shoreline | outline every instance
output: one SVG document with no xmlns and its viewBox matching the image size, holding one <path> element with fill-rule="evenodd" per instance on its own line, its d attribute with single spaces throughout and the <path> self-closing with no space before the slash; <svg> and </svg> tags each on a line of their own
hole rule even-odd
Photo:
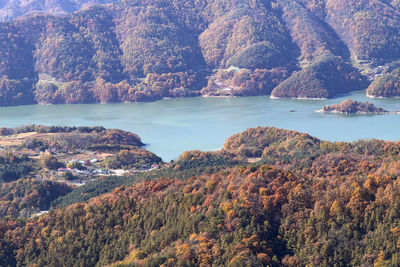
<svg viewBox="0 0 400 267">
<path fill-rule="evenodd" d="M 236 98 L 240 96 L 233 96 L 235 95 L 228 96 L 230 95 L 224 96 L 220 95 L 222 96 L 214 95 L 216 96 L 212 95 L 201 95 L 201 97 L 208 98 Z"/>
<path fill-rule="evenodd" d="M 391 115 L 389 114 L 394 115 L 400 114 L 400 111 L 396 111 L 380 112 L 358 112 L 352 113 L 336 111 L 325 111 L 322 109 L 318 110 L 315 110 L 316 113 L 334 114 L 351 115 Z"/>
<path fill-rule="evenodd" d="M 384 97 L 386 96 L 376 96 L 368 94 L 366 94 L 367 97 L 373 99 L 400 99 L 400 96 Z"/>
<path fill-rule="evenodd" d="M 330 98 L 315 98 L 299 97 L 292 97 L 288 98 L 286 97 L 282 97 L 272 96 L 271 94 L 270 99 L 284 99 L 305 100 L 327 100 Z"/>
<path fill-rule="evenodd" d="M 148 103 L 155 102 L 163 100 L 169 100 L 179 98 L 190 98 L 194 97 L 213 98 L 237 98 L 257 96 L 264 96 L 274 100 L 305 100 L 320 101 L 324 101 L 332 99 L 339 98 L 343 96 L 348 95 L 348 93 L 344 94 L 337 94 L 332 97 L 328 98 L 323 98 L 301 97 L 281 97 L 269 95 L 268 94 L 264 95 L 251 95 L 247 96 L 225 95 L 207 95 L 209 94 L 192 96 L 182 97 L 163 97 L 159 99 L 155 99 L 147 101 L 132 101 L 110 102 L 98 102 L 76 103 L 51 103 L 41 102 L 25 104 L 8 105 L 0 106 L 1 107 L 10 107 L 30 105 L 50 106 L 57 105 L 76 105 L 99 104 L 121 104 L 144 103 Z M 374 96 L 366 93 L 367 98 L 374 99 L 400 99 L 400 96 L 387 97 L 381 96 Z M 351 92 L 356 92 L 355 90 Z"/>
</svg>

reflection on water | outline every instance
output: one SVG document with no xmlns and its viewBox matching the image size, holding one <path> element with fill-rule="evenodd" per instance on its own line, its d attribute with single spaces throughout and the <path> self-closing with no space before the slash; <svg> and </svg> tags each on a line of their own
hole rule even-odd
<svg viewBox="0 0 400 267">
<path fill-rule="evenodd" d="M 306 132 L 319 138 L 335 141 L 351 141 L 364 138 L 375 138 L 389 140 L 400 140 L 400 115 L 391 114 L 385 115 L 352 115 L 326 114 L 314 112 L 324 106 L 340 102 L 345 99 L 349 98 L 360 101 L 368 101 L 378 106 L 390 111 L 400 110 L 400 99 L 367 99 L 363 90 L 352 94 L 328 100 L 272 100 L 265 96 L 237 98 L 205 98 L 169 99 L 151 103 L 113 104 L 61 105 L 54 105 L 46 106 L 36 105 L 0 108 L 0 126 L 13 127 L 34 123 L 47 125 L 90 126 L 96 126 L 101 125 L 108 128 L 118 128 L 134 132 L 140 135 L 145 143 L 149 144 L 148 149 L 156 153 L 166 161 L 173 159 L 186 150 L 198 149 L 203 150 L 213 150 L 221 148 L 226 138 L 247 128 L 259 126 L 272 126 Z"/>
</svg>

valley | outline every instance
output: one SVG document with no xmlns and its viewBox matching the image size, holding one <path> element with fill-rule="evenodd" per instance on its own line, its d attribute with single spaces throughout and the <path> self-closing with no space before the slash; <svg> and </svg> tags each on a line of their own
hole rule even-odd
<svg viewBox="0 0 400 267">
<path fill-rule="evenodd" d="M 6 0 L 0 0 L 0 267 L 85 266 L 133 267 L 223 266 L 314 267 L 327 266 L 400 267 L 400 0 Z"/>
</svg>

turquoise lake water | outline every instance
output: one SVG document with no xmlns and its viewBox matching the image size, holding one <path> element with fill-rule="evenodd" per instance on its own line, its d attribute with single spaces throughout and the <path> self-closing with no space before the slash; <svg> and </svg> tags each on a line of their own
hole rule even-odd
<svg viewBox="0 0 400 267">
<path fill-rule="evenodd" d="M 400 114 L 376 115 L 349 115 L 317 113 L 324 105 L 338 103 L 349 98 L 354 100 L 371 102 L 390 111 L 400 110 L 400 99 L 370 99 L 365 96 L 365 91 L 358 91 L 350 94 L 327 100 L 273 100 L 266 96 L 233 98 L 203 98 L 169 99 L 148 103 L 110 104 L 58 105 L 43 106 L 39 105 L 0 107 L 0 126 L 13 127 L 30 124 L 81 126 L 103 126 L 107 128 L 118 128 L 139 134 L 144 142 L 148 144 L 147 149 L 162 157 L 165 162 L 177 158 L 183 151 L 197 149 L 205 151 L 220 149 L 226 138 L 247 128 L 259 126 L 272 126 L 305 132 L 322 139 L 334 141 L 353 141 L 359 139 L 369 139 L 374 138 L 388 140 L 400 140 Z M 295 109 L 297 112 L 288 112 Z"/>
</svg>

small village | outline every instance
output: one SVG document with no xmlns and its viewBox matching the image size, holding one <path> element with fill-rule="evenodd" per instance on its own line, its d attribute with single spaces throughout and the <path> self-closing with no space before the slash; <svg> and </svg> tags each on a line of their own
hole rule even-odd
<svg viewBox="0 0 400 267">
<path fill-rule="evenodd" d="M 150 165 L 143 165 L 139 168 L 126 170 L 122 169 L 107 169 L 96 163 L 101 162 L 96 158 L 89 160 L 72 160 L 67 163 L 65 167 L 61 167 L 56 170 L 51 171 L 50 174 L 51 177 L 56 177 L 61 180 L 64 179 L 68 183 L 78 186 L 81 186 L 87 183 L 87 182 L 96 180 L 99 176 L 119 176 L 128 175 L 133 173 L 149 171 L 160 169 L 166 167 L 155 163 Z"/>
<path fill-rule="evenodd" d="M 132 165 L 119 168 L 110 168 L 106 161 L 117 154 L 122 150 L 110 151 L 101 151 L 90 149 L 74 148 L 66 147 L 50 146 L 45 149 L 40 148 L 40 144 L 46 142 L 52 144 L 48 141 L 56 135 L 52 133 L 45 133 L 29 132 L 0 137 L 0 152 L 5 153 L 12 153 L 19 156 L 25 156 L 41 163 L 41 171 L 36 174 L 36 179 L 41 180 L 55 180 L 77 186 L 85 185 L 88 182 L 96 180 L 101 177 L 110 176 L 120 176 L 127 175 L 139 172 L 145 172 L 167 167 L 169 167 L 161 162 L 141 161 Z M 45 159 L 52 162 L 51 164 L 43 163 Z"/>
</svg>

